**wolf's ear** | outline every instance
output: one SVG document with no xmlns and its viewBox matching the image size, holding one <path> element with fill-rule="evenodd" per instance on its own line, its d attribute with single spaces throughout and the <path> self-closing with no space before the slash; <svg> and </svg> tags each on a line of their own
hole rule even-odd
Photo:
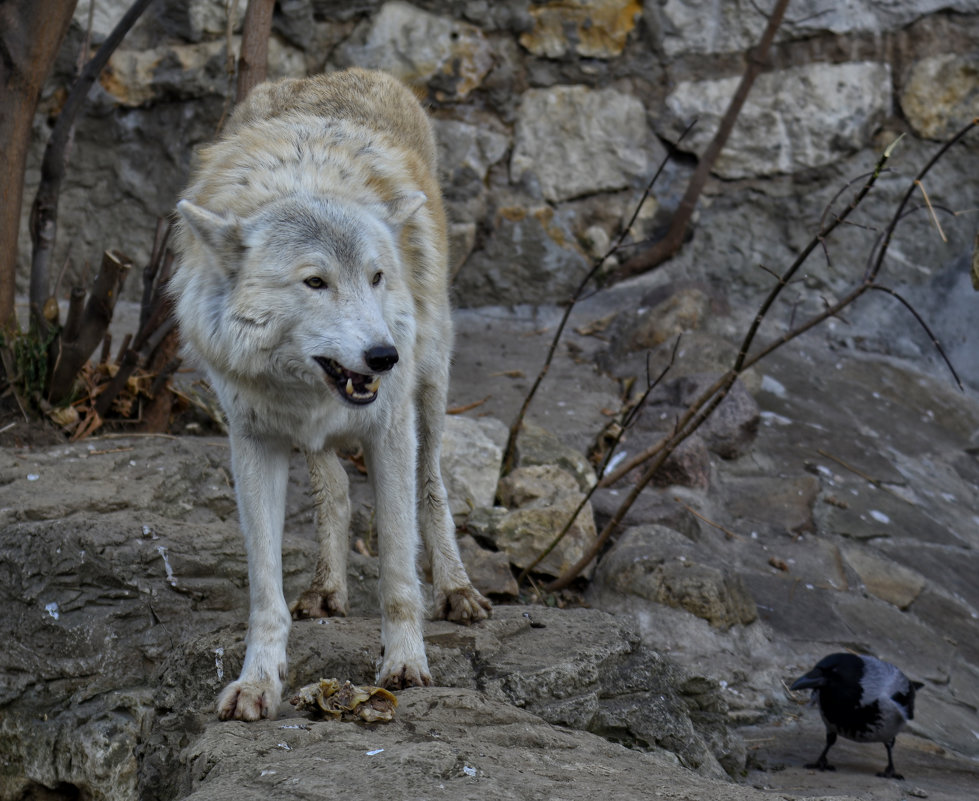
<svg viewBox="0 0 979 801">
<path fill-rule="evenodd" d="M 924 687 L 924 685 L 922 682 L 912 681 L 911 684 L 913 688 L 917 691 Z"/>
<path fill-rule="evenodd" d="M 241 233 L 238 221 L 233 218 L 229 219 L 194 204 L 186 200 L 182 200 L 177 203 L 177 210 L 194 233 L 215 252 L 222 255 L 238 252 L 241 248 Z"/>
<path fill-rule="evenodd" d="M 411 191 L 397 196 L 386 203 L 389 219 L 395 226 L 401 226 L 415 214 L 428 200 L 427 195 L 421 191 Z"/>
</svg>

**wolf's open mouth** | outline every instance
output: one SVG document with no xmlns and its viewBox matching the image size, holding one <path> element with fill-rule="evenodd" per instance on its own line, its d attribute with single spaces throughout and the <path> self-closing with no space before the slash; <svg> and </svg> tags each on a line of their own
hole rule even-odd
<svg viewBox="0 0 979 801">
<path fill-rule="evenodd" d="M 345 369 L 337 361 L 325 357 L 315 356 L 314 360 L 321 366 L 328 377 L 334 381 L 341 397 L 351 403 L 360 405 L 372 403 L 377 398 L 377 391 L 380 384 L 380 377 L 361 374 Z"/>
</svg>

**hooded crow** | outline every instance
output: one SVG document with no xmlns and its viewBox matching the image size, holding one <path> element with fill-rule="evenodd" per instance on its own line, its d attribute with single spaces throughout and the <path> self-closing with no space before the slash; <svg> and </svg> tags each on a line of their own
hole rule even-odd
<svg viewBox="0 0 979 801">
<path fill-rule="evenodd" d="M 887 778 L 904 779 L 895 771 L 892 756 L 896 735 L 913 716 L 915 693 L 923 684 L 911 681 L 894 665 L 870 656 L 861 656 L 848 653 L 834 653 L 822 659 L 814 668 L 791 685 L 791 690 L 812 689 L 811 704 L 818 705 L 826 730 L 826 745 L 816 762 L 805 765 L 810 769 L 835 770 L 827 761 L 827 754 L 839 735 L 857 742 L 882 742 L 887 750 L 888 762 L 886 768 L 876 775 Z"/>
</svg>

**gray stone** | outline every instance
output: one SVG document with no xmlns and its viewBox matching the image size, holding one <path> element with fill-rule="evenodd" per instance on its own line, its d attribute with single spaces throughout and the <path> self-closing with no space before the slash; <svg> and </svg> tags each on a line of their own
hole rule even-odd
<svg viewBox="0 0 979 801">
<path fill-rule="evenodd" d="M 481 548 L 472 536 L 465 535 L 459 538 L 459 546 L 462 559 L 473 585 L 485 595 L 494 598 L 506 597 L 513 600 L 519 596 L 519 587 L 511 570 L 508 556 L 502 552 Z"/>
<path fill-rule="evenodd" d="M 717 54 L 740 53 L 757 44 L 766 25 L 766 19 L 749 0 L 735 0 L 718 4 L 710 0 L 666 0 L 647 9 L 647 21 L 654 34 L 660 39 L 667 54 L 674 57 L 684 54 Z M 826 4 L 820 0 L 795 0 L 781 25 L 777 39 L 802 39 L 819 35 L 881 34 L 903 28 L 918 18 L 934 11 L 937 5 L 929 0 L 921 2 L 876 2 L 872 0 L 855 0 L 844 5 Z M 966 12 L 976 9 L 975 0 L 953 0 L 940 7 Z"/>
<path fill-rule="evenodd" d="M 545 549 L 549 548 L 579 507 L 582 497 L 580 493 L 559 496 L 550 505 L 509 510 L 498 520 L 493 528 L 483 534 L 491 539 L 499 550 L 506 552 L 512 564 L 521 569 L 529 567 Z M 564 537 L 542 562 L 534 568 L 534 572 L 554 576 L 562 575 L 583 556 L 595 539 L 596 533 L 593 515 L 590 505 L 586 504 L 577 515 Z M 581 574 L 587 577 L 594 570 L 591 565 Z"/>
<path fill-rule="evenodd" d="M 869 593 L 905 611 L 915 601 L 926 586 L 927 582 L 920 574 L 864 548 L 851 546 L 843 549 L 843 555 L 849 565 L 856 571 Z"/>
<path fill-rule="evenodd" d="M 455 517 L 461 519 L 476 507 L 493 506 L 503 449 L 487 435 L 478 420 L 458 415 L 447 415 L 442 444 L 442 472 L 449 498 L 450 509 Z"/>
<path fill-rule="evenodd" d="M 525 198 L 511 198 L 504 196 L 490 219 L 486 221 L 489 229 L 481 247 L 475 251 L 456 276 L 454 290 L 467 305 L 495 304 L 501 302 L 546 303 L 557 297 L 570 297 L 589 270 L 590 264 L 577 241 L 575 227 L 579 220 L 572 209 L 555 208 L 547 204 L 527 202 Z"/>
<path fill-rule="evenodd" d="M 726 570 L 697 562 L 698 552 L 691 542 L 678 533 L 656 524 L 629 529 L 621 536 L 616 544 L 601 560 L 595 580 L 604 590 L 636 595 L 651 601 L 684 610 L 722 629 L 738 624 L 750 623 L 757 618 L 755 603 L 737 575 Z"/>
<path fill-rule="evenodd" d="M 875 62 L 852 62 L 841 64 L 815 64 L 760 75 L 739 116 L 738 121 L 714 168 L 715 173 L 726 178 L 741 178 L 794 172 L 831 163 L 866 146 L 876 128 L 891 111 L 891 81 L 889 65 Z M 679 83 L 666 99 L 668 109 L 683 127 L 696 117 L 697 125 L 680 144 L 681 149 L 700 155 L 712 139 L 740 80 L 733 78 Z"/>
<path fill-rule="evenodd" d="M 804 475 L 789 479 L 751 477 L 726 479 L 721 488 L 733 521 L 737 521 L 742 529 L 795 534 L 814 530 L 813 509 L 820 487 L 819 480 L 813 476 Z"/>
<path fill-rule="evenodd" d="M 586 493 L 596 482 L 594 470 L 583 454 L 568 445 L 552 433 L 541 427 L 530 423 L 524 423 L 517 440 L 516 453 L 516 463 L 523 468 L 540 465 L 557 465 L 575 477 L 581 491 Z"/>
<path fill-rule="evenodd" d="M 553 202 L 630 186 L 638 179 L 647 177 L 650 164 L 656 162 L 659 153 L 650 147 L 651 138 L 642 104 L 635 98 L 612 89 L 594 90 L 586 86 L 560 86 L 547 89 L 531 89 L 523 94 L 516 126 L 514 149 L 510 164 L 511 181 L 518 183 L 526 172 L 534 173 L 544 198 Z"/>
<path fill-rule="evenodd" d="M 570 495 L 580 495 L 580 488 L 574 476 L 557 466 L 549 464 L 518 467 L 499 481 L 498 490 L 501 505 L 508 507 L 547 506 L 553 504 L 559 497 Z"/>
<path fill-rule="evenodd" d="M 460 100 L 479 87 L 493 63 L 493 53 L 489 42 L 480 29 L 445 16 L 431 14 L 405 2 L 394 0 L 383 4 L 377 13 L 365 21 L 361 31 L 340 47 L 336 57 L 343 65 L 382 69 L 392 73 L 411 85 L 430 88 L 437 99 L 444 100 Z"/>
</svg>

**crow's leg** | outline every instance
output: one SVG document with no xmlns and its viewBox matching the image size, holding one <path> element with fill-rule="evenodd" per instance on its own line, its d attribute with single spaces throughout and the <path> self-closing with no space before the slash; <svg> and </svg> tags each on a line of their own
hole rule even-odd
<svg viewBox="0 0 979 801">
<path fill-rule="evenodd" d="M 892 751 L 895 741 L 895 737 L 884 743 L 888 757 L 888 763 L 884 771 L 875 774 L 879 777 L 900 780 L 904 779 L 903 775 L 897 773 L 894 767 L 892 756 Z"/>
<path fill-rule="evenodd" d="M 814 763 L 805 764 L 806 769 L 816 769 L 822 771 L 830 771 L 835 770 L 835 767 L 828 764 L 827 755 L 830 749 L 835 743 L 837 739 L 837 735 L 835 732 L 827 731 L 825 748 Z"/>
</svg>

